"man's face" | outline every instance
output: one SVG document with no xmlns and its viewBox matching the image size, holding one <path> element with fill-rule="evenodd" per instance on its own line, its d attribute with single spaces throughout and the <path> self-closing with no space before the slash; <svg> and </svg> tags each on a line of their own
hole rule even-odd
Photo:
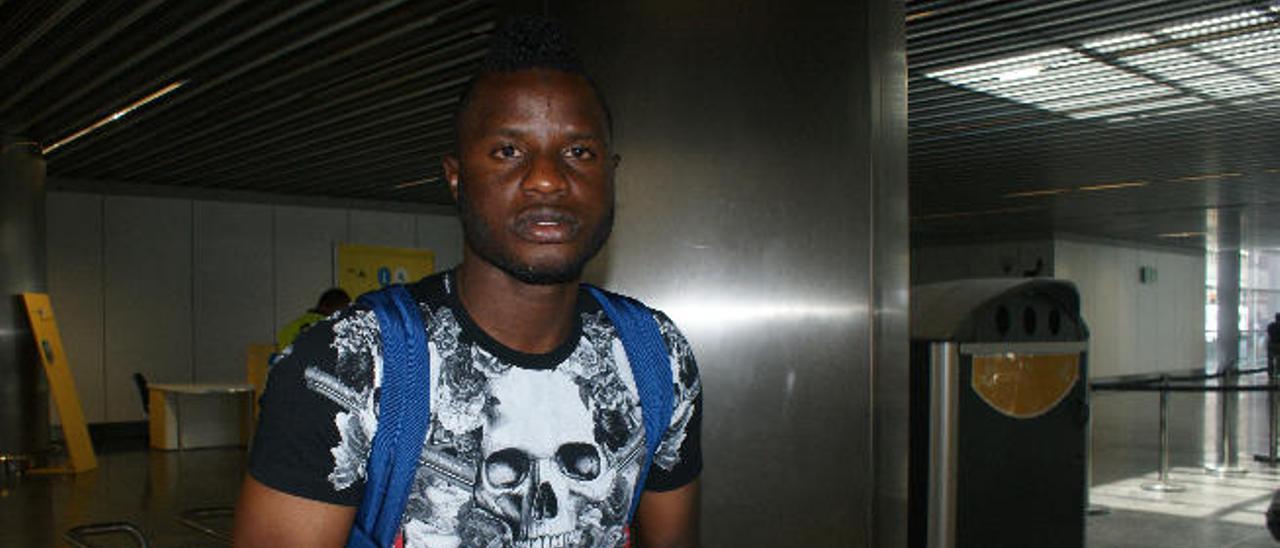
<svg viewBox="0 0 1280 548">
<path fill-rule="evenodd" d="M 578 279 L 586 262 L 605 244 L 612 226 L 614 199 L 613 176 L 616 159 L 612 155 L 604 110 L 586 78 L 552 70 L 528 70 L 484 75 L 472 91 L 471 103 L 459 116 L 458 155 L 444 158 L 444 171 L 460 211 L 468 252 L 528 284 L 566 283 Z"/>
</svg>

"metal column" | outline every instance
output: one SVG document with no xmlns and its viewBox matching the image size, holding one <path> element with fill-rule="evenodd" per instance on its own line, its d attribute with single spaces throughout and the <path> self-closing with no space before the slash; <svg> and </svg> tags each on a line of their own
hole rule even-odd
<svg viewBox="0 0 1280 548">
<path fill-rule="evenodd" d="M 1219 229 L 1219 248 L 1217 256 L 1218 336 L 1218 367 L 1228 373 L 1219 381 L 1228 386 L 1238 384 L 1239 356 L 1240 252 L 1240 229 L 1238 215 L 1227 211 L 1221 215 Z M 1239 464 L 1238 408 L 1239 392 L 1225 391 L 1219 393 L 1220 403 L 1220 425 L 1216 461 L 1205 464 L 1207 470 L 1218 475 L 1237 475 L 1246 472 Z"/>
<path fill-rule="evenodd" d="M 932 548 L 951 548 L 955 546 L 956 528 L 957 434 L 959 375 L 959 363 L 958 346 L 953 343 L 936 343 L 931 345 L 930 398 L 930 437 L 927 547 Z"/>
<path fill-rule="evenodd" d="M 0 137 L 0 265 L 0 455 L 21 458 L 46 451 L 49 438 L 48 387 L 19 295 L 23 292 L 46 292 L 45 251 L 45 163 L 35 143 L 5 134 Z"/>
</svg>

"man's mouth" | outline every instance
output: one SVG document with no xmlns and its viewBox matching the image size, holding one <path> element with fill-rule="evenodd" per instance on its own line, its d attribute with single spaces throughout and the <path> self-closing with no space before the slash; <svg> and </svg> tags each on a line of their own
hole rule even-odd
<svg viewBox="0 0 1280 548">
<path fill-rule="evenodd" d="M 523 239 L 534 243 L 547 244 L 563 243 L 571 239 L 576 235 L 579 225 L 578 219 L 570 213 L 561 209 L 549 207 L 536 207 L 521 212 L 515 219 L 514 226 L 516 234 Z"/>
</svg>

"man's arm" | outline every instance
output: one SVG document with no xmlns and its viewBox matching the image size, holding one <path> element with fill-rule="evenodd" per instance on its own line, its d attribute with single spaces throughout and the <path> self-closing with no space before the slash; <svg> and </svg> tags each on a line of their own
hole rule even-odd
<svg viewBox="0 0 1280 548">
<path fill-rule="evenodd" d="M 340 547 L 345 544 L 356 512 L 356 507 L 331 504 L 294 496 L 271 488 L 246 475 L 236 510 L 233 537 L 233 546 L 251 548 L 262 547 L 297 546 L 320 547 Z"/>
<path fill-rule="evenodd" d="M 700 497 L 699 480 L 690 483 L 670 491 L 646 491 L 640 501 L 636 518 L 638 547 L 643 548 L 694 548 L 700 546 L 699 523 L 699 503 Z"/>
</svg>

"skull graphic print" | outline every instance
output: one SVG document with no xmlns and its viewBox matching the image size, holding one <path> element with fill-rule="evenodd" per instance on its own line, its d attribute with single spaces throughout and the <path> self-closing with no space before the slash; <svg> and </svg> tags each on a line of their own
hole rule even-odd
<svg viewBox="0 0 1280 548">
<path fill-rule="evenodd" d="M 672 361 L 674 413 L 653 461 L 647 462 L 641 404 L 625 353 L 614 326 L 589 296 L 578 307 L 575 334 L 554 352 L 536 355 L 518 353 L 490 338 L 469 319 L 442 274 L 414 284 L 428 329 L 431 366 L 430 423 L 401 525 L 406 547 L 535 547 L 550 546 L 617 547 L 626 544 L 626 521 L 642 466 L 649 466 L 646 488 L 671 489 L 692 481 L 702 468 L 697 423 L 700 419 L 701 383 L 687 342 L 665 316 L 656 315 Z M 368 311 L 356 308 L 323 325 L 330 337 L 298 344 L 282 371 L 298 370 L 299 383 L 273 376 L 263 410 L 270 414 L 269 402 L 277 398 L 290 403 L 272 437 L 294 456 L 313 439 L 329 440 L 315 451 L 328 463 L 311 471 L 313 459 L 253 457 L 252 472 L 295 494 L 341 504 L 358 504 L 364 488 L 365 462 L 376 434 L 381 361 L 377 327 Z M 323 406 L 327 433 L 311 432 L 310 425 L 282 420 L 312 413 L 295 407 L 301 397 L 281 392 L 299 385 Z"/>
</svg>

